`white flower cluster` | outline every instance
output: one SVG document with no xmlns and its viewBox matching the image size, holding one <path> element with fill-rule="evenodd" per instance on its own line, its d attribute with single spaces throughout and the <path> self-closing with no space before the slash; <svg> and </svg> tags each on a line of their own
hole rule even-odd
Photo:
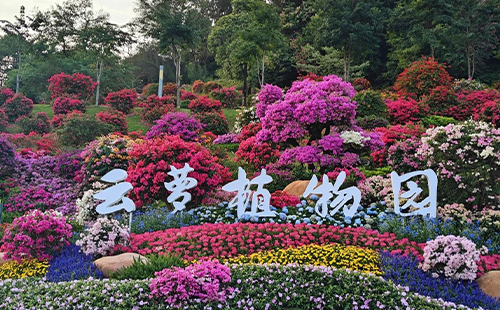
<svg viewBox="0 0 500 310">
<path fill-rule="evenodd" d="M 241 109 L 239 111 L 235 119 L 233 130 L 234 133 L 240 133 L 244 126 L 244 124 L 260 121 L 256 115 L 256 107 L 254 104 L 253 106 Z"/>
<path fill-rule="evenodd" d="M 82 198 L 78 198 L 76 202 L 77 208 L 77 212 L 76 220 L 79 224 L 83 225 L 88 222 L 95 220 L 99 215 L 96 211 L 97 201 L 92 197 L 96 192 L 92 189 L 85 192 Z"/>
<path fill-rule="evenodd" d="M 365 143 L 366 142 L 370 140 L 370 138 L 368 137 L 363 137 L 360 132 L 352 131 L 345 131 L 341 133 L 340 137 L 344 140 L 344 144 L 351 144 L 357 146 L 364 147 Z"/>
<path fill-rule="evenodd" d="M 102 256 L 108 255 L 116 245 L 121 245 L 126 246 L 129 244 L 130 234 L 128 227 L 121 225 L 116 219 L 98 218 L 95 222 L 86 229 L 84 233 L 80 234 L 80 238 L 76 243 L 76 245 L 81 247 L 82 252 L 88 255 L 96 254 Z"/>
</svg>

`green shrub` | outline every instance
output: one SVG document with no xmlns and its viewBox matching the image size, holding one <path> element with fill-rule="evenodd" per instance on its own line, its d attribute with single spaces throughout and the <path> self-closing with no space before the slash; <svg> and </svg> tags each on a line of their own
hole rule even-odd
<svg viewBox="0 0 500 310">
<path fill-rule="evenodd" d="M 195 114 L 195 118 L 199 120 L 202 123 L 206 125 L 205 132 L 211 132 L 217 135 L 221 135 L 229 133 L 229 124 L 221 110 L 220 112 L 216 112 L 198 113 Z"/>
<path fill-rule="evenodd" d="M 388 120 L 386 118 L 377 116 L 365 116 L 367 117 L 357 118 L 355 119 L 357 125 L 366 130 L 372 130 L 378 127 L 386 127 L 390 124 Z"/>
<path fill-rule="evenodd" d="M 381 176 L 385 177 L 392 172 L 392 168 L 388 166 L 383 166 L 385 167 L 375 168 L 369 168 L 361 167 L 360 170 L 366 177 L 367 178 L 374 176 Z"/>
<path fill-rule="evenodd" d="M 109 134 L 113 131 L 113 126 L 102 122 L 91 116 L 77 113 L 69 115 L 62 124 L 57 128 L 56 132 L 59 140 L 62 145 L 70 147 L 78 147 L 83 145 L 96 139 L 97 137 Z"/>
<path fill-rule="evenodd" d="M 134 258 L 134 263 L 130 266 L 119 270 L 111 274 L 110 278 L 121 280 L 128 279 L 138 280 L 143 279 L 154 278 L 156 272 L 169 268 L 174 267 L 184 267 L 187 265 L 183 259 L 178 256 L 174 254 L 168 254 L 166 255 L 153 255 L 147 256 L 148 260 L 147 262 L 143 262 L 140 260 L 135 260 Z"/>
<path fill-rule="evenodd" d="M 449 124 L 456 124 L 459 122 L 458 121 L 451 117 L 447 117 L 435 115 L 431 115 L 422 119 L 422 122 L 425 127 L 429 127 L 431 125 L 438 127 L 441 126 L 445 126 Z"/>
<path fill-rule="evenodd" d="M 22 132 L 25 134 L 29 134 L 31 132 L 35 132 L 42 135 L 50 132 L 50 120 L 45 112 L 39 112 L 34 115 L 30 115 L 21 117 L 15 122 L 20 126 Z"/>
<path fill-rule="evenodd" d="M 180 104 L 180 108 L 185 109 L 189 109 L 189 106 L 190 100 L 181 100 Z"/>
<path fill-rule="evenodd" d="M 365 91 L 359 92 L 354 96 L 353 100 L 356 101 L 358 106 L 356 110 L 356 117 L 359 118 L 369 116 L 378 116 L 382 117 L 387 115 L 387 107 L 381 97 L 380 93 L 372 90 L 367 90 Z"/>
</svg>

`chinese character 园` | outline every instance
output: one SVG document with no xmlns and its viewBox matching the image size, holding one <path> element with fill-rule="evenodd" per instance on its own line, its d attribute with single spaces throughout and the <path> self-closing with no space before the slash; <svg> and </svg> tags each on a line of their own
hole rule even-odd
<svg viewBox="0 0 500 310">
<path fill-rule="evenodd" d="M 410 216 L 418 214 L 424 215 L 428 215 L 433 218 L 436 218 L 437 204 L 437 188 L 438 182 L 436 173 L 430 169 L 422 171 L 416 171 L 399 176 L 394 170 L 391 174 L 391 178 L 394 195 L 394 205 L 395 213 L 402 216 Z M 426 176 L 428 182 L 429 196 L 417 203 L 415 200 L 421 194 L 422 190 L 415 181 L 408 181 L 415 176 Z M 401 188 L 401 183 L 406 182 L 408 190 L 400 194 Z M 400 207 L 400 198 L 407 199 L 407 201 Z M 410 211 L 402 213 L 401 210 Z"/>
</svg>

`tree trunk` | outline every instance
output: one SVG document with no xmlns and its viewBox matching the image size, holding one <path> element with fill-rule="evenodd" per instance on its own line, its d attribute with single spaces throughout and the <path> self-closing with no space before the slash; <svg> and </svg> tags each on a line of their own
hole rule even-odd
<svg viewBox="0 0 500 310">
<path fill-rule="evenodd" d="M 19 49 L 18 65 L 18 69 L 16 77 L 16 88 L 15 93 L 17 94 L 19 91 L 20 78 L 21 66 L 21 52 Z"/>
<path fill-rule="evenodd" d="M 180 108 L 180 93 L 181 81 L 180 77 L 181 73 L 181 54 L 179 51 L 178 60 L 176 66 L 176 82 L 177 88 L 176 97 L 176 104 L 177 108 Z"/>
<path fill-rule="evenodd" d="M 99 104 L 100 82 L 100 80 L 102 72 L 103 60 L 99 61 L 98 59 L 97 61 L 97 83 L 96 90 L 95 105 L 98 106 Z"/>
<path fill-rule="evenodd" d="M 262 65 L 262 84 L 260 85 L 264 85 L 265 81 L 264 76 L 265 78 L 264 72 L 265 74 L 265 50 L 263 50 Z"/>
<path fill-rule="evenodd" d="M 243 97 L 242 102 L 243 106 L 246 106 L 247 98 L 247 82 L 248 70 L 247 63 L 244 63 L 243 66 Z"/>
</svg>

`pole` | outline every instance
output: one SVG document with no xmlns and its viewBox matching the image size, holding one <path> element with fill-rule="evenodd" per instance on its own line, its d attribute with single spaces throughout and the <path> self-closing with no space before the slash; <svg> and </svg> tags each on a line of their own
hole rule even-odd
<svg viewBox="0 0 500 310">
<path fill-rule="evenodd" d="M 163 65 L 160 65 L 159 74 L 158 92 L 158 97 L 162 97 L 163 78 Z"/>
</svg>

